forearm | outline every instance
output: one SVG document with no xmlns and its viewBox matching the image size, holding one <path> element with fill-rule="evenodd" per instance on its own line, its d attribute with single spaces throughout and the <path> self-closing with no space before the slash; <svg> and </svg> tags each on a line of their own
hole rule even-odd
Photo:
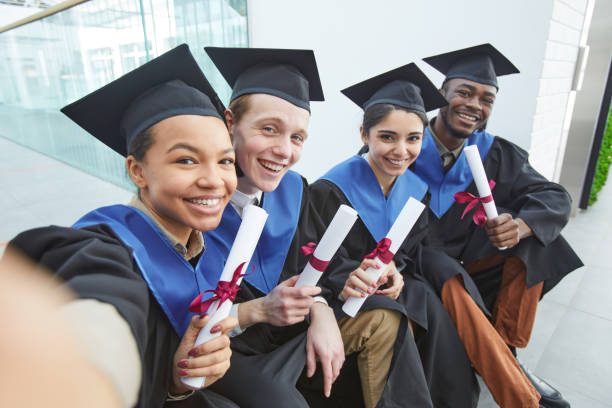
<svg viewBox="0 0 612 408">
<path fill-rule="evenodd" d="M 82 352 L 104 375 L 113 385 L 120 396 L 124 406 L 132 406 L 138 401 L 142 372 L 140 358 L 137 344 L 127 323 L 112 305 L 92 299 L 78 299 L 68 303 L 62 307 L 62 314 L 69 321 L 74 323 L 76 333 L 83 348 Z"/>
</svg>

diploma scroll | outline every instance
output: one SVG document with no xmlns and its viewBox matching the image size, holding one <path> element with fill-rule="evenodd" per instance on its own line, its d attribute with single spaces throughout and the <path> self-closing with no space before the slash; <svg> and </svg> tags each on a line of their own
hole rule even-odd
<svg viewBox="0 0 612 408">
<path fill-rule="evenodd" d="M 425 205 L 411 196 L 399 214 L 386 236 L 391 242 L 388 251 L 395 254 L 410 232 L 424 209 Z M 349 297 L 345 302 L 342 308 L 347 315 L 354 317 L 357 313 L 367 298 L 367 297 Z M 381 265 L 380 269 L 368 268 L 365 272 L 371 276 L 374 281 L 378 281 L 388 263 L 383 262 L 378 256 L 374 260 Z"/>
<path fill-rule="evenodd" d="M 477 145 L 471 145 L 464 148 L 465 155 L 475 183 L 478 193 L 481 198 L 490 197 L 492 197 L 492 193 L 487 178 Z M 499 216 L 493 198 L 487 202 L 481 202 L 484 208 L 487 218 L 491 219 Z M 506 249 L 506 247 L 501 247 L 500 250 Z"/>
<path fill-rule="evenodd" d="M 358 215 L 354 209 L 344 204 L 339 207 L 337 211 L 311 256 L 310 260 L 305 267 L 294 287 L 307 286 L 315 286 L 322 275 L 324 271 L 324 267 L 318 267 L 314 264 L 313 259 L 321 263 L 325 263 L 329 262 L 342 243 L 357 219 Z"/>
<path fill-rule="evenodd" d="M 242 273 L 247 272 L 248 265 L 252 257 L 258 242 L 268 216 L 267 212 L 261 208 L 253 205 L 249 205 L 244 208 L 242 216 L 242 221 L 222 272 L 220 281 L 230 282 L 232 279 L 236 270 L 242 265 Z M 200 330 L 196 340 L 195 346 L 202 344 L 220 335 L 220 333 L 211 333 L 210 330 L 220 321 L 229 316 L 233 303 L 228 298 L 219 307 L 219 300 L 215 300 L 208 309 L 207 313 L 211 316 L 205 327 Z M 180 379 L 184 384 L 194 389 L 198 389 L 203 387 L 205 383 L 205 377 L 184 377 Z M 240 285 L 242 278 L 241 276 L 235 284 Z"/>
</svg>

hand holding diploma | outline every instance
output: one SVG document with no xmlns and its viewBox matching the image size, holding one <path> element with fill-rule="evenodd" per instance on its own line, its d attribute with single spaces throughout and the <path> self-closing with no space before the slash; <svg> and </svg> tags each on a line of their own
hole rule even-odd
<svg viewBox="0 0 612 408">
<path fill-rule="evenodd" d="M 210 316 L 205 315 L 201 316 L 193 316 L 191 321 L 174 355 L 173 376 L 168 392 L 173 395 L 181 395 L 191 389 L 182 382 L 183 378 L 198 377 L 206 377 L 206 386 L 209 386 L 224 375 L 230 366 L 231 351 L 229 337 L 225 334 L 237 324 L 237 318 L 229 316 L 220 321 L 211 331 L 220 335 L 198 346 L 194 346 L 199 333 L 209 320 Z"/>
<path fill-rule="evenodd" d="M 520 240 L 531 236 L 533 233 L 530 227 L 520 218 L 513 218 L 511 214 L 504 213 L 493 219 L 488 219 L 485 225 L 485 229 L 491 242 L 496 247 L 502 249 L 511 248 L 518 244 Z"/>
<path fill-rule="evenodd" d="M 376 263 L 368 267 L 365 273 L 369 275 L 373 282 L 377 282 L 384 271 L 386 266 L 392 261 L 394 255 L 408 235 L 425 207 L 421 202 L 411 197 L 406 203 L 387 234 L 387 236 L 379 242 L 375 250 L 370 254 L 366 255 L 366 259 L 371 259 Z M 365 296 L 361 297 L 349 297 L 344 304 L 342 309 L 349 316 L 354 317 L 357 313 L 366 299 L 369 293 Z M 377 263 L 380 267 L 376 268 Z"/>
<path fill-rule="evenodd" d="M 211 316 L 204 327 L 199 333 L 195 343 L 196 347 L 220 335 L 221 331 L 213 331 L 214 327 L 229 315 L 236 292 L 257 245 L 268 215 L 265 210 L 253 205 L 247 205 L 243 211 L 243 218 L 220 278 L 219 286 L 214 291 L 215 295 L 212 302 L 207 301 L 200 304 L 202 294 L 193 302 L 190 309 L 200 307 L 199 313 L 205 312 Z M 197 389 L 202 388 L 205 383 L 205 377 L 184 377 L 180 380 L 190 388 Z"/>
<path fill-rule="evenodd" d="M 483 227 L 486 223 L 493 227 L 506 222 L 507 216 L 502 220 L 493 221 L 498 215 L 491 191 L 495 184 L 494 180 L 488 181 L 482 162 L 477 145 L 472 145 L 464 147 L 465 156 L 473 176 L 475 184 L 478 191 L 479 199 L 466 192 L 462 192 L 455 194 L 455 200 L 460 203 L 468 203 L 462 217 L 474 207 L 479 206 L 473 216 L 474 221 L 478 226 Z M 493 239 L 492 243 L 502 251 L 508 247 L 498 243 L 503 240 Z M 500 232 L 507 232 L 510 228 L 503 226 Z M 495 234 L 490 233 L 490 227 L 486 230 L 490 237 Z M 486 219 L 482 213 L 483 209 L 486 215 Z M 515 242 L 512 246 L 517 244 Z"/>
</svg>

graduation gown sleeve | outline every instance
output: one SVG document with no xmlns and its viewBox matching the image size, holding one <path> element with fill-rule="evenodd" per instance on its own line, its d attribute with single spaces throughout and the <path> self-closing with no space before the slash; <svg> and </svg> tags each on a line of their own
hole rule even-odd
<svg viewBox="0 0 612 408">
<path fill-rule="evenodd" d="M 120 241 L 107 225 L 94 225 L 81 229 L 64 228 L 54 226 L 30 230 L 20 234 L 10 243 L 11 247 L 20 251 L 37 263 L 51 271 L 81 298 L 88 299 L 95 299 L 114 306 L 130 327 L 139 351 L 142 368 L 142 377 L 138 403 L 135 407 L 163 407 L 166 403 L 167 391 L 172 377 L 172 360 L 179 343 L 179 339 L 162 309 L 156 302 L 131 255 L 131 250 Z M 212 395 L 209 391 L 202 391 L 182 402 L 171 403 L 173 407 L 187 407 L 192 405 L 202 407 L 235 407 L 231 403 Z"/>
<path fill-rule="evenodd" d="M 484 160 L 484 167 L 489 179 L 493 179 L 497 183 L 492 191 L 499 214 L 506 212 L 517 218 L 523 219 L 532 230 L 534 235 L 523 240 L 513 248 L 501 252 L 491 244 L 485 230 L 476 226 L 471 219 L 471 213 L 460 219 L 465 205 L 454 204 L 439 218 L 432 214 L 432 241 L 439 245 L 451 256 L 467 264 L 473 261 L 489 256 L 502 254 L 516 256 L 522 260 L 527 269 L 527 283 L 529 287 L 544 280 L 543 294 L 547 292 L 565 275 L 583 265 L 580 259 L 560 233 L 569 219 L 571 198 L 563 187 L 547 180 L 529 165 L 527 152 L 510 142 L 496 136 Z M 473 181 L 466 190 L 473 194 L 477 194 Z"/>
<path fill-rule="evenodd" d="M 529 164 L 527 153 L 516 145 L 497 137 L 487 168 L 498 167 L 498 178 L 502 179 L 502 186 L 509 186 L 509 191 L 504 196 L 499 206 L 511 212 L 515 218 L 521 218 L 529 225 L 535 236 L 543 246 L 547 246 L 558 237 L 563 227 L 567 224 L 571 208 L 571 199 L 568 193 L 561 185 L 549 181 L 540 174 Z"/>
<path fill-rule="evenodd" d="M 314 206 L 306 180 L 302 177 L 303 189 L 302 200 L 300 206 L 299 218 L 296 230 L 288 250 L 277 284 L 282 282 L 301 272 L 309 260 L 301 253 L 301 247 L 311 242 L 317 242 L 323 234 L 325 226 Z M 244 354 L 250 355 L 270 352 L 299 334 L 305 332 L 308 327 L 306 321 L 295 325 L 283 327 L 277 327 L 264 323 L 259 323 L 248 328 L 240 335 L 232 338 L 232 348 Z M 265 296 L 266 295 L 245 280 L 243 280 L 239 291 L 237 295 L 235 303 L 241 303 Z M 330 303 L 333 299 L 333 294 L 331 289 L 320 281 L 319 285 L 322 289 L 321 295 Z M 265 193 L 263 198 L 265 202 Z"/>
</svg>

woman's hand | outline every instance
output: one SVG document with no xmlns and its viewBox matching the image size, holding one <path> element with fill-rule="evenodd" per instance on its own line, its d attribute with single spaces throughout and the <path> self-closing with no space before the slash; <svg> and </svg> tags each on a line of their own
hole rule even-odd
<svg viewBox="0 0 612 408">
<path fill-rule="evenodd" d="M 204 388 L 209 386 L 224 375 L 230 366 L 231 351 L 229 337 L 225 334 L 237 324 L 237 318 L 229 316 L 211 328 L 211 333 L 220 333 L 221 335 L 202 344 L 194 347 L 197 336 L 199 332 L 209 320 L 209 316 L 206 315 L 202 317 L 197 316 L 193 317 L 175 353 L 173 361 L 173 379 L 169 390 L 171 394 L 183 394 L 191 389 L 180 381 L 180 377 L 206 377 Z"/>
<path fill-rule="evenodd" d="M 371 276 L 368 275 L 365 271 L 371 267 L 378 269 L 382 266 L 373 259 L 364 259 L 359 267 L 351 273 L 346 281 L 343 289 L 340 295 L 345 302 L 350 297 L 365 297 L 370 294 L 374 293 L 378 285 Z"/>
<path fill-rule="evenodd" d="M 381 290 L 377 290 L 376 294 L 384 295 L 394 300 L 398 298 L 404 286 L 404 280 L 402 275 L 397 269 L 395 264 L 393 260 L 389 264 L 387 269 L 381 277 L 378 282 L 379 286 L 385 284 L 388 286 Z"/>
</svg>

